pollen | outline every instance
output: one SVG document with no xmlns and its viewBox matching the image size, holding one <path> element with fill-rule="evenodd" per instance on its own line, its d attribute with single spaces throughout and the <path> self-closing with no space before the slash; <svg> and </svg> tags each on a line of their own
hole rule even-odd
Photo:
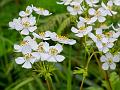
<svg viewBox="0 0 120 90">
<path fill-rule="evenodd" d="M 57 38 L 63 40 L 67 40 L 69 39 L 65 36 L 57 35 Z"/>
<path fill-rule="evenodd" d="M 26 61 L 27 60 L 28 60 L 33 57 L 31 53 L 26 54 L 24 56 Z"/>
<path fill-rule="evenodd" d="M 39 35 L 43 37 L 45 36 L 45 32 L 39 32 Z"/>
<path fill-rule="evenodd" d="M 85 26 L 83 26 L 79 28 L 80 32 L 82 30 L 85 30 Z"/>
<path fill-rule="evenodd" d="M 29 44 L 28 43 L 28 41 L 23 41 L 19 44 L 22 46 Z"/>
<path fill-rule="evenodd" d="M 26 27 L 29 27 L 30 25 L 30 23 L 29 22 L 25 22 L 22 24 Z"/>
<path fill-rule="evenodd" d="M 49 54 L 53 55 L 57 55 L 58 54 L 58 50 L 54 48 L 52 48 L 49 50 Z"/>
<path fill-rule="evenodd" d="M 43 45 L 44 44 L 40 44 L 38 47 L 38 52 L 42 52 L 40 53 L 45 52 Z"/>
</svg>

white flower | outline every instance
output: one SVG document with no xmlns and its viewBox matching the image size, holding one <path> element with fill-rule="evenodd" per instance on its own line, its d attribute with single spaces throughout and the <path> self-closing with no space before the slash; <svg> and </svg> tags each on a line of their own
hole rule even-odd
<svg viewBox="0 0 120 90">
<path fill-rule="evenodd" d="M 105 42 L 107 43 L 102 43 L 102 47 L 97 49 L 99 49 L 99 51 L 105 52 L 103 53 L 107 53 L 111 47 L 112 48 L 114 45 L 114 43 L 110 42 Z"/>
<path fill-rule="evenodd" d="M 50 34 L 52 35 L 50 36 L 53 41 L 58 41 L 60 43 L 72 45 L 76 43 L 76 40 L 70 39 L 65 36 L 58 35 L 54 32 Z"/>
<path fill-rule="evenodd" d="M 15 30 L 19 31 L 23 29 L 21 22 L 21 18 L 17 18 L 19 19 L 13 19 L 13 21 L 11 22 L 9 22 L 9 27 L 12 29 L 17 29 Z"/>
<path fill-rule="evenodd" d="M 63 48 L 62 45 L 58 44 L 54 45 L 56 46 L 50 46 L 49 48 L 49 52 L 41 55 L 44 57 L 45 57 L 48 62 L 61 62 L 66 58 L 64 56 L 60 55 L 58 55 L 62 52 Z"/>
<path fill-rule="evenodd" d="M 57 2 L 57 4 L 61 4 L 68 5 L 70 4 L 72 0 L 61 0 L 61 2 Z"/>
<path fill-rule="evenodd" d="M 76 6 L 68 6 L 67 9 L 70 13 L 72 15 L 82 14 L 84 10 L 84 7 L 83 7 L 79 5 L 74 5 Z"/>
<path fill-rule="evenodd" d="M 91 18 L 84 18 L 80 16 L 79 19 L 80 21 L 85 23 L 88 24 L 93 24 L 93 21 L 92 23 Z"/>
<path fill-rule="evenodd" d="M 75 33 L 75 36 L 78 36 L 78 37 L 83 37 L 84 35 L 86 35 L 92 31 L 92 26 L 89 26 L 87 28 L 83 22 L 78 22 L 78 24 L 77 24 L 77 28 L 74 27 L 71 28 L 71 30 L 73 33 Z M 77 28 L 78 28 L 78 29 Z"/>
<path fill-rule="evenodd" d="M 71 0 L 73 1 L 69 4 L 72 5 L 78 6 L 82 4 L 81 3 L 84 1 L 82 0 Z"/>
<path fill-rule="evenodd" d="M 99 0 L 85 0 L 87 4 L 91 7 L 97 7 L 97 5 L 95 4 L 99 3 Z"/>
<path fill-rule="evenodd" d="M 102 66 L 102 67 L 104 70 L 108 70 L 110 66 L 110 69 L 114 70 L 116 68 L 116 64 L 115 63 L 120 61 L 120 56 L 118 55 L 114 55 L 114 56 L 109 52 L 105 54 L 106 55 L 101 56 L 100 60 L 102 61 L 100 62 L 104 62 Z"/>
<path fill-rule="evenodd" d="M 119 34 L 114 32 L 115 31 L 110 31 L 106 33 L 105 34 L 107 39 L 108 37 L 108 41 L 111 42 L 115 42 L 119 36 Z"/>
<path fill-rule="evenodd" d="M 100 8 L 96 11 L 94 8 L 90 8 L 88 12 L 90 13 L 88 14 L 95 16 L 91 18 L 91 22 L 95 22 L 97 20 L 100 22 L 104 22 L 106 20 L 105 15 L 106 17 L 106 13 L 103 13 L 106 11 L 102 8 Z"/>
<path fill-rule="evenodd" d="M 27 6 L 26 11 L 21 11 L 19 12 L 19 16 L 23 17 L 27 17 L 27 16 L 31 15 L 32 11 L 33 11 L 31 6 Z"/>
<path fill-rule="evenodd" d="M 108 1 L 107 5 L 105 5 L 102 1 L 102 6 L 105 10 L 105 12 L 106 14 L 111 16 L 117 14 L 117 12 L 113 11 L 112 12 L 113 2 L 112 1 Z"/>
<path fill-rule="evenodd" d="M 49 11 L 42 8 L 38 8 L 33 6 L 33 10 L 38 14 L 40 15 L 47 16 L 51 15 L 52 13 L 49 12 Z"/>
<path fill-rule="evenodd" d="M 36 38 L 44 40 L 49 40 L 50 38 L 51 32 L 49 31 L 45 31 L 47 32 L 41 32 L 38 34 L 33 32 L 34 39 L 35 38 Z"/>
<path fill-rule="evenodd" d="M 101 51 L 105 53 L 109 51 L 109 48 L 112 48 L 114 44 L 112 43 L 114 42 L 110 42 L 109 39 L 110 38 L 108 38 L 102 33 L 102 29 L 97 29 L 96 31 L 96 35 L 92 34 L 94 33 L 89 33 L 88 36 L 95 42 L 97 47 L 98 47 L 99 51 Z"/>
<path fill-rule="evenodd" d="M 25 54 L 29 53 L 33 50 L 31 49 L 36 50 L 38 46 L 36 41 L 29 36 L 26 36 L 23 40 L 20 45 L 15 44 L 14 47 L 14 48 L 16 52 L 23 52 L 21 53 Z"/>
<path fill-rule="evenodd" d="M 31 64 L 34 64 L 35 61 L 40 58 L 38 55 L 37 56 L 35 52 L 29 52 L 31 53 L 23 54 L 24 56 L 23 57 L 19 57 L 15 59 L 15 62 L 18 64 L 23 64 L 22 67 L 25 68 L 29 69 L 33 67 L 32 66 Z"/>
<path fill-rule="evenodd" d="M 28 35 L 30 31 L 31 32 L 32 32 L 36 30 L 38 28 L 35 26 L 36 22 L 36 18 L 32 16 L 28 17 L 20 18 L 17 19 L 13 19 L 13 22 L 9 22 L 9 26 L 13 29 L 16 29 L 17 31 L 21 31 L 21 34 L 26 35 Z"/>
<path fill-rule="evenodd" d="M 43 56 L 49 52 L 49 43 L 45 42 L 40 42 L 38 45 L 37 49 L 34 51 L 38 51 L 36 53 L 37 56 L 35 57 L 39 56 L 41 61 L 42 61 L 46 60 L 46 56 Z"/>
<path fill-rule="evenodd" d="M 22 28 L 23 28 L 21 32 L 21 34 L 26 35 L 28 35 L 30 31 L 31 32 L 32 32 L 36 30 L 38 28 L 34 25 L 36 24 L 36 17 L 30 16 L 31 17 L 26 17 L 21 19 Z"/>
</svg>

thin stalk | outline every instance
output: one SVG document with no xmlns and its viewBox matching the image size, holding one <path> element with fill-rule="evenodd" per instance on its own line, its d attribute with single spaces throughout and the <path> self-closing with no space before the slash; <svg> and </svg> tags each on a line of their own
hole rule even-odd
<svg viewBox="0 0 120 90">
<path fill-rule="evenodd" d="M 82 90 L 84 81 L 85 79 L 85 77 L 83 77 L 82 82 L 80 88 L 80 90 Z"/>
<path fill-rule="evenodd" d="M 46 78 L 47 87 L 48 85 L 48 90 L 51 90 L 50 84 L 48 80 Z"/>
<path fill-rule="evenodd" d="M 85 68 L 87 72 L 90 61 L 94 55 L 94 54 L 99 53 L 101 52 L 93 52 L 89 59 L 88 60 Z M 83 78 L 82 82 L 80 86 L 80 90 L 82 90 L 84 81 L 86 77 L 87 76 L 83 76 Z"/>
<path fill-rule="evenodd" d="M 109 85 L 108 90 L 112 90 L 112 88 L 111 83 L 109 79 L 108 72 L 106 70 L 106 74 L 107 80 Z"/>
</svg>

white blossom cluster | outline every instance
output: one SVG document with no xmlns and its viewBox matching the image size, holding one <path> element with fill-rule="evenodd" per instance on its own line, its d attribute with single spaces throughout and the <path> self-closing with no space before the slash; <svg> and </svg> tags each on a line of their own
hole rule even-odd
<svg viewBox="0 0 120 90">
<path fill-rule="evenodd" d="M 64 36 L 58 35 L 54 32 L 47 31 L 43 32 L 36 33 L 35 30 L 37 30 L 36 17 L 35 18 L 32 14 L 34 11 L 36 14 L 46 16 L 51 15 L 51 13 L 49 11 L 42 8 L 39 8 L 33 6 L 33 5 L 31 6 L 27 6 L 26 10 L 24 11 L 20 11 L 19 14 L 20 17 L 17 19 L 13 19 L 13 21 L 11 22 L 9 22 L 9 27 L 12 29 L 14 29 L 20 32 L 21 35 L 24 35 L 24 39 L 19 43 L 21 44 L 15 44 L 14 46 L 15 52 L 23 53 L 22 54 L 23 56 L 16 58 L 15 61 L 18 64 L 22 64 L 22 67 L 27 69 L 32 68 L 32 64 L 35 64 L 33 63 L 41 61 L 56 62 L 61 62 L 66 58 L 62 55 L 59 54 L 63 51 L 63 46 L 60 44 L 59 43 L 65 44 L 72 45 L 76 43 L 76 41 L 72 39 L 70 39 Z M 50 46 L 50 45 L 47 41 L 49 40 L 56 41 L 57 43 L 56 45 Z"/>
<path fill-rule="evenodd" d="M 71 30 L 74 34 L 75 32 L 75 36 L 80 37 L 80 38 L 86 36 L 87 36 L 93 40 L 97 47 L 99 51 L 104 53 L 105 55 L 106 53 L 106 58 L 104 58 L 104 61 L 102 56 L 101 59 L 102 57 L 101 61 L 104 62 L 105 62 L 102 67 L 103 67 L 104 70 L 108 70 L 110 65 L 110 69 L 115 69 L 116 65 L 112 62 L 117 62 L 120 60 L 116 60 L 115 61 L 116 57 L 114 59 L 114 56 L 110 54 L 110 49 L 113 48 L 114 44 L 115 41 L 118 40 L 119 36 L 120 36 L 120 24 L 118 24 L 119 27 L 117 28 L 114 27 L 113 24 L 109 25 L 104 24 L 108 21 L 107 18 L 107 17 L 111 17 L 117 14 L 117 12 L 113 10 L 113 6 L 120 6 L 120 0 L 107 0 L 104 2 L 105 0 L 61 0 L 61 2 L 56 2 L 59 4 L 63 4 L 67 6 L 67 8 L 68 12 L 72 15 L 77 15 L 79 16 L 79 20 L 77 22 L 77 27 L 72 26 Z M 108 57 L 108 61 L 107 59 Z M 111 64 L 112 63 L 114 64 Z"/>
</svg>

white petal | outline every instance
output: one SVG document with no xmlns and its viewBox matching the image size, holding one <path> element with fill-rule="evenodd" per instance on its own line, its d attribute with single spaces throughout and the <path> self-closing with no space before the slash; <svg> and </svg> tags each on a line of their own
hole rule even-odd
<svg viewBox="0 0 120 90">
<path fill-rule="evenodd" d="M 28 61 L 26 61 L 23 65 L 22 67 L 25 68 L 29 69 L 33 67 L 32 66 L 30 62 Z"/>
<path fill-rule="evenodd" d="M 33 32 L 32 34 L 34 37 L 35 38 L 39 38 L 41 37 L 37 34 Z"/>
<path fill-rule="evenodd" d="M 49 62 L 57 62 L 56 58 L 54 57 L 56 56 L 52 56 L 46 60 Z"/>
<path fill-rule="evenodd" d="M 23 46 L 21 51 L 22 51 L 23 54 L 31 53 L 32 51 L 31 47 L 28 45 L 24 46 Z"/>
<path fill-rule="evenodd" d="M 113 56 L 110 52 L 109 52 L 105 54 L 108 59 L 111 58 L 112 60 Z"/>
<path fill-rule="evenodd" d="M 100 22 L 104 22 L 106 19 L 106 18 L 101 16 L 99 17 L 98 18 L 99 23 Z"/>
<path fill-rule="evenodd" d="M 89 12 L 90 15 L 95 15 L 96 10 L 94 8 L 90 8 L 88 12 Z"/>
<path fill-rule="evenodd" d="M 19 57 L 15 59 L 15 62 L 18 64 L 23 64 L 25 61 L 23 57 Z"/>
<path fill-rule="evenodd" d="M 17 52 L 21 52 L 21 46 L 20 45 L 16 45 L 15 43 L 14 48 L 16 51 Z"/>
<path fill-rule="evenodd" d="M 76 40 L 69 40 L 69 44 L 68 42 L 69 45 L 74 45 L 76 42 Z"/>
<path fill-rule="evenodd" d="M 48 61 L 51 56 L 47 53 L 41 53 L 41 61 L 47 60 Z"/>
<path fill-rule="evenodd" d="M 39 59 L 41 58 L 39 57 L 41 57 L 39 52 L 35 52 L 31 53 L 34 58 Z"/>
<path fill-rule="evenodd" d="M 103 55 L 102 57 L 101 55 L 100 61 L 102 62 L 106 62 L 107 60 L 107 58 Z"/>
<path fill-rule="evenodd" d="M 63 49 L 63 48 L 61 44 L 56 44 L 55 47 L 58 51 L 60 53 Z"/>
<path fill-rule="evenodd" d="M 111 63 L 113 64 L 110 64 L 110 69 L 114 70 L 116 68 L 116 64 L 115 63 Z"/>
<path fill-rule="evenodd" d="M 119 62 L 120 60 L 120 56 L 119 55 L 115 55 L 113 58 L 113 62 Z"/>
<path fill-rule="evenodd" d="M 95 15 L 94 18 L 93 16 L 89 22 L 91 24 L 95 22 L 96 22 L 97 18 Z"/>
<path fill-rule="evenodd" d="M 30 58 L 29 61 L 32 65 L 37 59 L 35 58 Z"/>
<path fill-rule="evenodd" d="M 75 36 L 79 37 L 83 37 L 84 36 L 83 33 L 77 33 L 79 34 L 75 34 Z"/>
<path fill-rule="evenodd" d="M 65 58 L 65 57 L 61 55 L 58 55 L 54 58 L 56 58 L 57 62 L 62 62 Z"/>
<path fill-rule="evenodd" d="M 70 6 L 68 6 L 67 9 L 69 12 L 73 12 L 73 8 Z"/>
<path fill-rule="evenodd" d="M 74 27 L 72 27 L 71 30 L 73 33 L 78 33 L 78 30 Z"/>
<path fill-rule="evenodd" d="M 27 29 L 31 32 L 35 31 L 37 28 L 36 26 L 32 26 L 34 27 L 30 27 Z"/>
<path fill-rule="evenodd" d="M 21 34 L 26 35 L 30 34 L 29 33 L 29 30 L 27 29 L 23 29 L 21 32 Z"/>
<path fill-rule="evenodd" d="M 109 65 L 107 63 L 103 63 L 102 66 L 103 70 L 108 70 L 109 69 Z"/>
</svg>

